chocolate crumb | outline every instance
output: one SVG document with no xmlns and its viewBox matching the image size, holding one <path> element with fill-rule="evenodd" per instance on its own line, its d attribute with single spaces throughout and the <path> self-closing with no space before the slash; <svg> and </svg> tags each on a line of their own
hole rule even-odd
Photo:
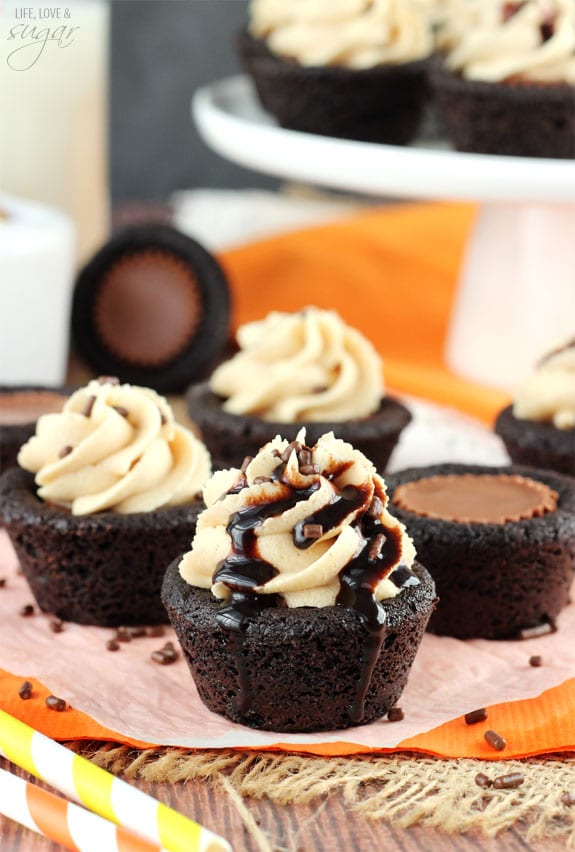
<svg viewBox="0 0 575 852">
<path fill-rule="evenodd" d="M 483 788 L 491 786 L 492 782 L 490 778 L 485 774 L 480 772 L 476 774 L 474 780 L 475 784 L 480 787 Z"/>
<path fill-rule="evenodd" d="M 130 642 L 132 637 L 129 628 L 123 627 L 118 627 L 116 630 L 116 634 L 115 639 L 119 642 L 125 643 Z"/>
<path fill-rule="evenodd" d="M 102 385 L 105 384 L 119 385 L 120 381 L 118 377 L 112 376 L 106 376 L 105 375 L 98 377 L 97 382 Z"/>
<path fill-rule="evenodd" d="M 59 619 L 52 619 L 49 623 L 50 630 L 54 633 L 59 633 L 63 632 L 64 627 L 63 625 L 63 621 Z"/>
<path fill-rule="evenodd" d="M 90 418 L 94 404 L 96 400 L 96 395 L 90 395 L 88 399 L 84 409 L 82 413 L 85 417 Z"/>
<path fill-rule="evenodd" d="M 529 628 L 522 629 L 519 634 L 519 639 L 526 640 L 543 636 L 556 632 L 557 629 L 554 623 L 548 622 L 543 623 Z"/>
<path fill-rule="evenodd" d="M 382 548 L 386 540 L 386 536 L 382 533 L 378 533 L 374 538 L 371 543 L 369 548 L 368 557 L 369 561 L 376 561 L 380 556 Z"/>
<path fill-rule="evenodd" d="M 543 664 L 543 660 L 542 656 L 538 655 L 534 655 L 529 658 L 529 665 L 533 667 L 541 667 Z"/>
<path fill-rule="evenodd" d="M 58 456 L 59 459 L 62 459 L 72 453 L 73 449 L 73 447 L 69 445 L 66 445 L 59 451 Z"/>
<path fill-rule="evenodd" d="M 390 722 L 396 722 L 404 720 L 404 712 L 399 706 L 394 706 L 387 712 L 387 717 Z"/>
<path fill-rule="evenodd" d="M 111 407 L 120 415 L 126 419 L 129 415 L 129 411 L 125 407 L 117 405 L 115 405 Z"/>
<path fill-rule="evenodd" d="M 155 638 L 164 636 L 165 632 L 165 629 L 163 625 L 154 625 L 146 628 L 146 636 Z"/>
<path fill-rule="evenodd" d="M 506 747 L 507 743 L 505 739 L 495 731 L 490 729 L 484 733 L 484 738 L 489 745 L 494 749 L 498 751 L 503 751 Z"/>
<path fill-rule="evenodd" d="M 45 700 L 45 703 L 48 708 L 57 712 L 61 712 L 67 709 L 67 704 L 65 700 L 59 697 L 53 695 L 49 695 Z"/>
<path fill-rule="evenodd" d="M 106 649 L 109 651 L 114 652 L 119 650 L 120 646 L 119 642 L 115 639 L 111 639 L 106 642 Z"/>
<path fill-rule="evenodd" d="M 472 725 L 486 720 L 488 716 L 486 708 L 479 708 L 475 710 L 467 713 L 464 718 L 467 725 Z"/>
<path fill-rule="evenodd" d="M 323 526 L 320 524 L 304 524 L 302 531 L 305 538 L 317 540 L 323 535 Z"/>
<path fill-rule="evenodd" d="M 146 635 L 146 628 L 142 626 L 137 626 L 135 627 L 130 627 L 128 628 L 131 638 L 138 638 L 142 637 Z"/>
<path fill-rule="evenodd" d="M 504 775 L 500 775 L 493 779 L 493 789 L 513 789 L 518 787 L 524 783 L 525 777 L 522 772 L 515 772 Z"/>
<path fill-rule="evenodd" d="M 19 697 L 23 700 L 28 700 L 32 697 L 33 691 L 32 685 L 30 681 L 26 680 L 22 682 L 22 683 L 18 691 Z"/>
<path fill-rule="evenodd" d="M 4 588 L 6 585 L 6 578 L 0 578 L 0 588 Z"/>
<path fill-rule="evenodd" d="M 23 617 L 29 617 L 33 615 L 34 613 L 34 606 L 31 604 L 27 604 L 23 606 L 22 606 L 20 610 L 19 611 L 19 615 Z"/>
<path fill-rule="evenodd" d="M 561 796 L 561 802 L 567 806 L 571 806 L 575 805 L 575 793 L 569 791 L 565 791 Z"/>
</svg>

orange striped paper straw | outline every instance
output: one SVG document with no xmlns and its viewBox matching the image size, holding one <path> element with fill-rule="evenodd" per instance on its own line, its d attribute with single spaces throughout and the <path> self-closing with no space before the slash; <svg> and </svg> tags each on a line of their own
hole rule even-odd
<svg viewBox="0 0 575 852">
<path fill-rule="evenodd" d="M 152 848 L 164 848 L 170 852 L 232 852 L 230 844 L 224 839 L 189 818 L 167 806 L 42 734 L 4 711 L 0 709 L 0 753 L 13 763 L 55 788 L 65 795 L 107 820 L 117 824 L 152 844 Z"/>
<path fill-rule="evenodd" d="M 96 848 L 107 852 L 162 852 L 162 847 L 144 840 L 83 808 L 40 788 L 9 772 L 0 769 L 0 813 L 26 827 L 56 842 L 74 852 L 92 852 Z"/>
</svg>

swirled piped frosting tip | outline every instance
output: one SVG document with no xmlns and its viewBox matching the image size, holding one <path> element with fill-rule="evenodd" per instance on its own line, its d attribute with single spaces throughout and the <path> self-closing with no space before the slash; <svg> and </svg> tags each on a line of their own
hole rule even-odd
<svg viewBox="0 0 575 852">
<path fill-rule="evenodd" d="M 213 373 L 210 382 L 211 391 L 224 398 L 223 409 L 233 414 L 256 416 L 268 422 L 334 422 L 366 417 L 378 410 L 384 392 L 381 359 L 371 342 L 357 330 L 348 326 L 335 311 L 308 307 L 296 313 L 271 312 L 265 319 L 245 324 L 238 329 L 237 338 L 240 350 L 234 357 L 220 365 Z"/>
<path fill-rule="evenodd" d="M 191 585 L 211 590 L 214 596 L 230 603 L 229 621 L 239 620 L 247 613 L 267 606 L 314 607 L 341 605 L 356 608 L 367 621 L 377 620 L 377 602 L 396 595 L 405 586 L 419 582 L 410 569 L 415 557 L 414 546 L 401 523 L 388 513 L 385 485 L 370 461 L 360 452 L 331 433 L 323 434 L 312 448 L 305 445 L 305 428 L 292 443 L 278 436 L 239 469 L 216 471 L 203 490 L 206 509 L 200 514 L 192 547 L 179 564 L 182 578 Z"/>
<path fill-rule="evenodd" d="M 110 509 L 122 513 L 149 511 L 165 506 L 189 502 L 200 492 L 211 471 L 211 462 L 207 449 L 189 430 L 176 423 L 171 408 L 166 400 L 151 389 L 121 383 L 112 377 L 103 377 L 74 392 L 65 402 L 61 412 L 44 415 L 38 419 L 35 435 L 21 448 L 18 457 L 19 466 L 35 474 L 39 498 L 70 509 L 73 514 L 82 515 Z"/>
<path fill-rule="evenodd" d="M 513 405 L 513 412 L 516 418 L 523 420 L 530 420 L 552 423 L 557 429 L 575 429 L 575 337 L 574 337 L 545 354 L 540 360 L 535 369 L 518 388 Z"/>
</svg>

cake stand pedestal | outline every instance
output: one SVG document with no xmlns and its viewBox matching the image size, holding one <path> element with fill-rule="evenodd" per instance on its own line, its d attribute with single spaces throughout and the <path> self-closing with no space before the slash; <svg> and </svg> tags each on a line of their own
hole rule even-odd
<svg viewBox="0 0 575 852">
<path fill-rule="evenodd" d="M 476 381 L 510 390 L 527 374 L 543 351 L 573 334 L 575 323 L 575 161 L 491 156 L 455 152 L 440 145 L 389 146 L 312 135 L 280 128 L 260 107 L 250 80 L 242 75 L 220 81 L 195 92 L 192 107 L 195 122 L 206 143 L 223 156 L 256 171 L 348 191 L 388 198 L 463 200 L 479 202 L 478 215 L 465 252 L 446 344 L 445 360 L 456 373 Z"/>
</svg>

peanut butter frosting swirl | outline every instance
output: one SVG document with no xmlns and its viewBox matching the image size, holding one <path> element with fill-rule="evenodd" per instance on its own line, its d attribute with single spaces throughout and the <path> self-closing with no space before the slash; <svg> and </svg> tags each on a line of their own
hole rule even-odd
<svg viewBox="0 0 575 852">
<path fill-rule="evenodd" d="M 515 81 L 527 81 L 575 85 L 575 3 L 571 0 L 518 0 L 512 3 L 500 0 L 453 0 L 440 37 L 440 44 L 451 49 L 446 60 L 449 68 L 462 74 L 465 78 L 490 82 Z"/>
<path fill-rule="evenodd" d="M 305 66 L 341 66 L 353 69 L 365 69 L 380 65 L 404 63 L 428 57 L 434 48 L 431 28 L 425 16 L 412 0 L 254 0 L 251 4 L 251 31 L 254 36 L 264 39 L 273 52 L 295 60 Z"/>
<path fill-rule="evenodd" d="M 535 370 L 518 389 L 513 406 L 513 414 L 519 419 L 549 422 L 559 429 L 575 429 L 575 338 L 544 356 Z"/>
<path fill-rule="evenodd" d="M 36 474 L 38 496 L 44 500 L 70 509 L 73 515 L 83 515 L 109 509 L 121 513 L 151 511 L 160 507 L 181 504 L 192 500 L 201 490 L 211 471 L 211 463 L 207 449 L 190 431 L 175 422 L 172 410 L 166 400 L 152 390 L 105 379 L 92 381 L 85 387 L 75 392 L 65 403 L 61 412 L 39 417 L 35 434 L 20 450 L 18 461 L 22 467 Z"/>
<path fill-rule="evenodd" d="M 272 312 L 265 319 L 247 324 L 238 329 L 237 338 L 240 350 L 233 358 L 218 367 L 211 376 L 210 386 L 214 393 L 226 399 L 222 407 L 231 414 L 254 415 L 269 422 L 341 421 L 369 416 L 378 409 L 383 393 L 382 362 L 372 344 L 358 331 L 347 326 L 336 312 L 308 308 L 297 314 Z"/>
<path fill-rule="evenodd" d="M 417 579 L 409 569 L 415 559 L 415 549 L 402 524 L 388 513 L 385 486 L 371 462 L 349 444 L 327 432 L 312 448 L 304 446 L 305 432 L 303 428 L 294 442 L 290 443 L 278 436 L 240 469 L 216 471 L 203 489 L 206 508 L 199 516 L 191 551 L 180 562 L 180 574 L 186 582 L 197 587 L 211 589 L 215 597 L 226 600 L 235 595 L 279 596 L 288 607 L 321 607 L 341 603 L 346 572 L 355 579 L 361 574 L 363 590 L 369 587 L 376 601 L 396 596 L 403 586 L 418 583 Z"/>
</svg>

